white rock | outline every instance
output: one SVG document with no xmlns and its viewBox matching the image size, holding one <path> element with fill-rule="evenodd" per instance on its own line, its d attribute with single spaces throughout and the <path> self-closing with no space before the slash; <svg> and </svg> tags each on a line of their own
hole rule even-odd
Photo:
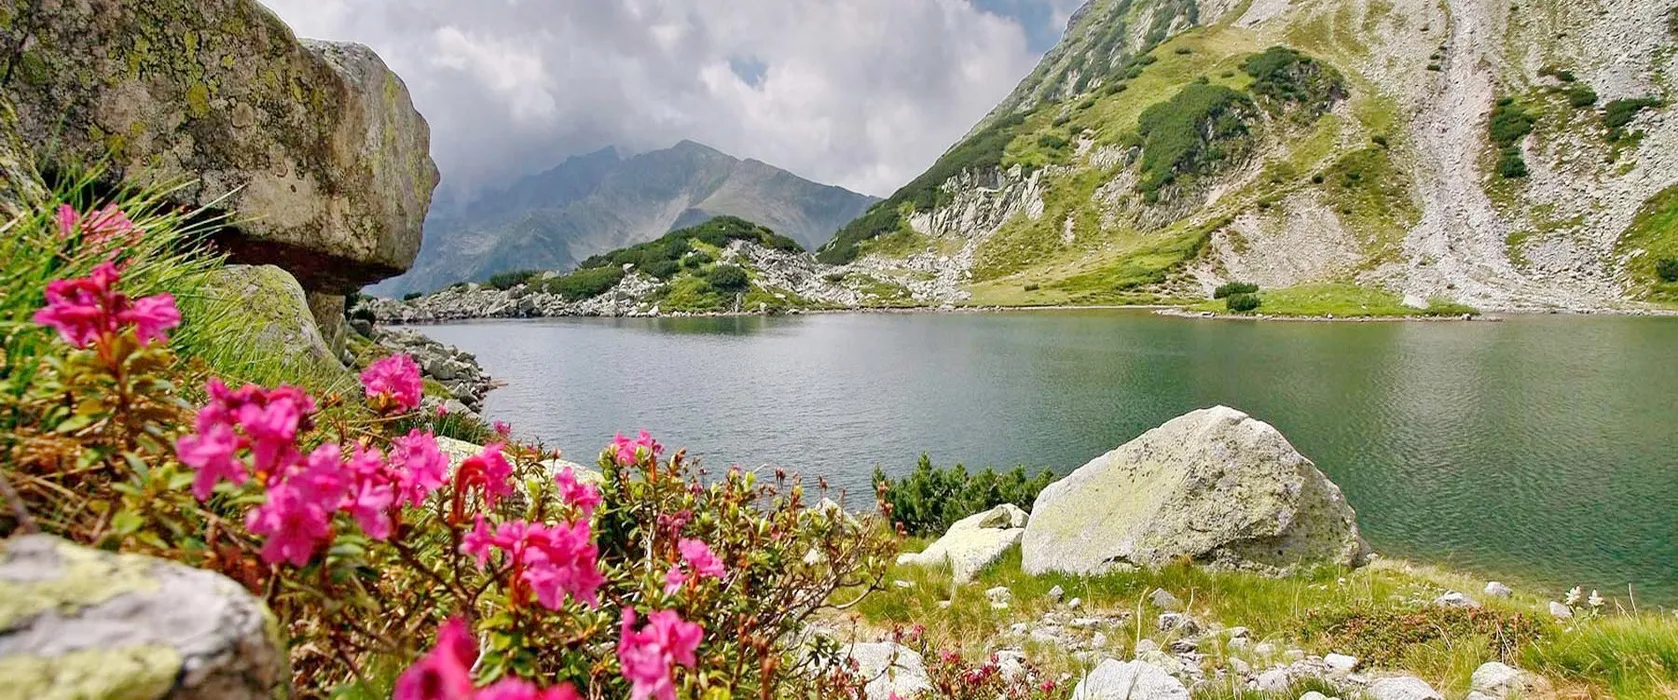
<svg viewBox="0 0 1678 700">
<path fill-rule="evenodd" d="M 1450 591 L 1434 599 L 1433 605 L 1440 607 L 1455 608 L 1467 608 L 1471 609 L 1480 607 L 1479 603 L 1466 595 L 1456 591 Z"/>
<path fill-rule="evenodd" d="M 1177 611 L 1181 610 L 1183 606 L 1183 602 L 1171 593 L 1161 588 L 1157 588 L 1150 594 L 1150 600 L 1154 606 L 1169 611 Z"/>
<path fill-rule="evenodd" d="M 921 552 L 899 555 L 897 563 L 927 566 L 949 566 L 955 583 L 967 583 L 980 571 L 1021 540 L 1028 515 L 1013 504 L 1002 504 L 992 509 L 957 521 L 944 535 Z"/>
<path fill-rule="evenodd" d="M 1171 632 L 1176 631 L 1185 634 L 1193 634 L 1198 630 L 1198 626 L 1192 618 L 1185 614 L 1168 612 L 1159 615 L 1156 623 L 1158 631 L 1165 632 Z"/>
<path fill-rule="evenodd" d="M 1300 697 L 1300 700 L 1330 700 L 1328 697 L 1317 691 L 1309 691 Z"/>
<path fill-rule="evenodd" d="M 901 580 L 894 580 L 893 584 L 896 588 L 903 589 L 910 589 L 914 588 L 915 584 L 909 581 Z"/>
<path fill-rule="evenodd" d="M 1286 669 L 1278 668 L 1268 670 L 1261 673 L 1256 680 L 1257 688 L 1260 692 L 1275 693 L 1285 691 L 1291 686 L 1292 680 L 1290 675 Z"/>
<path fill-rule="evenodd" d="M 1487 583 L 1483 592 L 1486 596 L 1494 598 L 1508 598 L 1512 595 L 1513 591 L 1510 587 L 1500 582 L 1492 581 Z"/>
<path fill-rule="evenodd" d="M 1143 639 L 1137 642 L 1135 649 L 1135 653 L 1139 656 L 1145 653 L 1152 652 L 1158 652 L 1160 649 L 1158 643 L 1151 639 Z"/>
<path fill-rule="evenodd" d="M 1227 662 L 1231 670 L 1238 674 L 1245 675 L 1250 673 L 1251 667 L 1247 662 L 1237 657 L 1228 657 Z"/>
<path fill-rule="evenodd" d="M 1553 696 L 1554 690 L 1550 683 L 1542 677 L 1495 661 L 1483 664 L 1473 672 L 1471 679 L 1471 686 L 1473 690 L 1490 698 L 1520 698 L 1524 700 L 1534 700 Z"/>
<path fill-rule="evenodd" d="M 1007 587 L 1001 586 L 986 590 L 985 595 L 993 605 L 1007 605 L 1012 601 L 1013 595 Z"/>
<path fill-rule="evenodd" d="M 1332 653 L 1325 656 L 1323 659 L 1324 664 L 1327 665 L 1332 674 L 1341 675 L 1348 674 L 1358 666 L 1359 662 L 1358 658 L 1347 655 Z"/>
<path fill-rule="evenodd" d="M 1231 639 L 1241 638 L 1246 638 L 1250 636 L 1250 632 L 1249 628 L 1242 626 L 1228 628 L 1226 632 Z"/>
<path fill-rule="evenodd" d="M 1012 680 L 1025 672 L 1025 665 L 1026 657 L 1022 651 L 1015 649 L 1003 649 L 995 653 L 996 662 L 1001 676 L 1006 680 Z"/>
<path fill-rule="evenodd" d="M 1366 693 L 1372 700 L 1444 700 L 1443 696 L 1424 681 L 1414 677 L 1403 676 L 1378 679 L 1370 684 Z"/>
<path fill-rule="evenodd" d="M 1073 700 L 1190 700 L 1189 690 L 1179 681 L 1161 669 L 1140 661 L 1122 662 L 1112 659 L 1107 659 L 1077 685 L 1072 696 Z"/>
<path fill-rule="evenodd" d="M 1081 598 L 1075 597 L 1066 603 L 1069 609 L 1076 610 L 1080 608 L 1082 604 Z"/>
<path fill-rule="evenodd" d="M 1106 634 L 1098 631 L 1093 634 L 1091 641 L 1091 646 L 1094 648 L 1099 649 L 1108 645 L 1109 640 Z"/>
<path fill-rule="evenodd" d="M 1015 623 L 1010 628 L 1010 633 L 1017 636 L 1026 634 L 1029 628 L 1027 624 L 1023 623 Z"/>
<path fill-rule="evenodd" d="M 1225 645 L 1230 649 L 1238 651 L 1247 649 L 1251 644 L 1250 638 L 1246 637 L 1236 637 L 1229 640 Z"/>
<path fill-rule="evenodd" d="M 1283 658 L 1290 663 L 1302 661 L 1305 659 L 1306 655 L 1304 651 L 1299 649 L 1288 649 L 1283 654 Z"/>
<path fill-rule="evenodd" d="M 1049 599 L 1054 602 L 1059 602 L 1064 597 L 1065 593 L 1063 588 L 1057 584 L 1047 593 Z"/>
<path fill-rule="evenodd" d="M 841 658 L 853 659 L 862 678 L 869 679 L 865 689 L 868 700 L 887 700 L 894 694 L 900 698 L 907 698 L 931 688 L 922 657 L 912 649 L 892 643 L 856 643 L 845 648 Z"/>
<path fill-rule="evenodd" d="M 1572 609 L 1560 602 L 1552 601 L 1548 605 L 1550 614 L 1559 620 L 1571 619 L 1573 615 Z"/>
<path fill-rule="evenodd" d="M 1274 644 L 1267 642 L 1261 642 L 1254 647 L 1254 654 L 1261 658 L 1268 658 L 1276 654 L 1276 649 Z"/>
</svg>

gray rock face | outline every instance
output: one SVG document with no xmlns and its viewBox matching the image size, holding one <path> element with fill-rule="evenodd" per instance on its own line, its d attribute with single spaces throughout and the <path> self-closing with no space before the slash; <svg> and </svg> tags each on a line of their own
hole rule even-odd
<svg viewBox="0 0 1678 700">
<path fill-rule="evenodd" d="M 1073 693 L 1073 700 L 1190 700 L 1189 690 L 1182 683 L 1162 669 L 1141 661 L 1121 662 L 1108 658 L 1079 683 Z"/>
<path fill-rule="evenodd" d="M 1023 569 L 1032 575 L 1052 571 L 1087 574 L 1128 566 L 1157 567 L 1185 557 L 1208 566 L 1280 574 L 1301 565 L 1329 564 L 1354 567 L 1363 563 L 1368 549 L 1359 535 L 1354 513 L 1337 487 L 1274 428 L 1239 411 L 1221 406 L 1181 416 L 1094 460 L 1044 490 L 1036 500 L 1023 539 Z"/>
<path fill-rule="evenodd" d="M 229 579 L 215 573 L 147 557 L 111 554 L 79 547 L 53 537 L 34 535 L 14 538 L 0 548 L 0 696 L 22 698 L 150 698 L 238 700 L 286 696 L 289 684 L 286 656 L 273 618 L 261 602 Z"/>
<path fill-rule="evenodd" d="M 955 582 L 959 584 L 969 582 L 980 571 L 1021 540 L 1028 517 L 1025 512 L 1012 504 L 1002 504 L 988 511 L 970 516 L 954 523 L 946 534 L 923 551 L 899 556 L 898 563 L 931 566 L 949 565 Z"/>
<path fill-rule="evenodd" d="M 303 376 L 340 379 L 353 387 L 353 377 L 320 333 L 304 292 L 297 281 L 283 269 L 270 265 L 229 265 L 213 273 L 208 285 L 208 294 L 237 302 L 224 305 L 237 316 L 218 327 L 223 333 L 210 339 L 211 343 L 247 353 L 252 349 L 277 356 Z"/>
<path fill-rule="evenodd" d="M 298 40 L 285 24 L 255 0 L 207 0 L 189 3 L 1 0 L 7 45 L 22 48 L 4 90 L 15 103 L 26 142 L 51 145 L 48 164 L 105 162 L 109 181 L 190 183 L 170 196 L 180 205 L 226 210 L 236 224 L 220 241 L 236 262 L 277 264 L 296 276 L 306 289 L 338 294 L 408 269 L 418 251 L 423 220 L 439 175 L 429 155 L 429 127 L 412 106 L 406 86 L 364 46 Z M 26 21 L 37 5 L 48 21 Z M 15 33 L 24 26 L 33 30 L 26 38 Z"/>
<path fill-rule="evenodd" d="M 912 649 L 892 643 L 856 643 L 846 647 L 841 656 L 850 658 L 856 662 L 858 671 L 866 682 L 865 692 L 868 700 L 889 700 L 894 694 L 900 698 L 910 698 L 931 688 L 922 657 Z"/>
</svg>

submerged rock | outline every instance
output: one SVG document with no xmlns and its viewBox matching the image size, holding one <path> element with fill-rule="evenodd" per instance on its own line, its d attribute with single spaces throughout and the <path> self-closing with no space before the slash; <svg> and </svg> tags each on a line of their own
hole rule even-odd
<svg viewBox="0 0 1678 700">
<path fill-rule="evenodd" d="M 990 510 L 964 518 L 953 524 L 947 533 L 921 552 L 900 555 L 897 563 L 930 566 L 950 565 L 954 582 L 959 584 L 969 582 L 984 568 L 1021 540 L 1028 517 L 1023 510 L 1011 504 L 1002 504 Z"/>
<path fill-rule="evenodd" d="M 0 696 L 22 698 L 166 698 L 182 700 L 237 700 L 288 696 L 290 683 L 286 655 L 273 617 L 259 600 L 225 576 L 163 560 L 91 550 L 43 534 L 11 538 L 0 550 Z"/>
<path fill-rule="evenodd" d="M 1024 571 L 1033 574 L 1055 571 L 1084 575 L 1127 566 L 1159 567 L 1184 557 L 1213 567 L 1279 574 L 1301 565 L 1361 566 L 1367 553 L 1352 510 L 1338 488 L 1273 427 L 1236 410 L 1221 406 L 1181 416 L 1094 460 L 1043 490 L 1036 501 L 1022 540 Z"/>
</svg>

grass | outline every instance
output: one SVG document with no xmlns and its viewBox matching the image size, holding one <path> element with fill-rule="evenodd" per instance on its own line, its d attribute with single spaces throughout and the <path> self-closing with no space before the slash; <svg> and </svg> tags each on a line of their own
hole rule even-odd
<svg viewBox="0 0 1678 700">
<path fill-rule="evenodd" d="M 1323 283 L 1275 289 L 1262 289 L 1259 293 L 1262 303 L 1259 312 L 1269 315 L 1284 316 L 1319 317 L 1333 316 L 1337 318 L 1370 317 L 1452 316 L 1478 313 L 1476 309 L 1440 299 L 1431 300 L 1428 309 L 1415 309 L 1403 305 L 1401 296 L 1384 290 L 1347 283 Z M 1194 311 L 1224 312 L 1224 305 L 1218 301 L 1204 301 L 1189 307 Z"/>
<path fill-rule="evenodd" d="M 1612 614 L 1564 627 L 1548 618 L 1545 599 L 1518 592 L 1512 599 L 1480 599 L 1484 607 L 1476 611 L 1433 607 L 1426 603 L 1449 589 L 1476 594 L 1485 582 L 1459 572 L 1386 560 L 1354 571 L 1326 568 L 1291 577 L 1273 578 L 1238 572 L 1215 572 L 1183 564 L 1152 571 L 1143 570 L 1084 577 L 1054 574 L 1031 577 L 1020 570 L 1021 552 L 1016 546 L 967 585 L 954 586 L 945 570 L 911 566 L 893 567 L 886 579 L 910 582 L 908 589 L 895 586 L 869 596 L 856 610 L 865 626 L 884 630 L 896 625 L 922 624 L 935 647 L 958 650 L 971 659 L 1009 645 L 1023 646 L 1028 658 L 1052 673 L 1080 673 L 1104 657 L 1128 659 L 1142 638 L 1167 645 L 1173 638 L 1151 624 L 1161 611 L 1147 600 L 1154 588 L 1163 588 L 1185 602 L 1190 615 L 1203 623 L 1248 627 L 1254 642 L 1270 642 L 1279 650 L 1297 648 L 1312 654 L 1353 653 L 1369 668 L 1413 672 L 1454 698 L 1468 692 L 1470 673 L 1485 661 L 1500 660 L 1544 675 L 1575 697 L 1662 698 L 1678 684 L 1678 619 L 1659 611 L 1636 614 Z M 1047 594 L 1055 585 L 1084 602 L 1079 615 L 1126 619 L 1105 631 L 1110 644 L 1089 661 L 1080 661 L 1064 650 L 1011 636 L 1010 625 L 1034 622 L 1058 606 Z M 1285 695 L 1261 696 L 1243 688 L 1214 682 L 1196 689 L 1195 698 L 1297 697 L 1310 689 L 1334 695 L 1328 688 L 1301 685 Z M 1265 668 L 1248 650 L 1231 650 L 1222 635 L 1210 635 L 1200 650 L 1215 664 L 1236 656 Z M 995 586 L 1006 586 L 1014 596 L 1009 609 L 994 610 L 983 592 Z M 928 540 L 910 539 L 904 551 L 923 549 Z"/>
<path fill-rule="evenodd" d="M 1658 261 L 1668 259 L 1678 259 L 1678 186 L 1672 186 L 1658 194 L 1643 205 L 1630 227 L 1621 235 L 1618 245 L 1618 252 L 1627 259 L 1625 272 L 1630 290 L 1645 300 L 1665 304 L 1678 304 L 1678 282 L 1663 281 L 1656 273 Z"/>
</svg>

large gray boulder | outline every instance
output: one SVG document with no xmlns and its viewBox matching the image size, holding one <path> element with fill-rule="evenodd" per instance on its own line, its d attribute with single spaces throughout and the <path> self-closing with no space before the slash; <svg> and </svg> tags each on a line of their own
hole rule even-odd
<svg viewBox="0 0 1678 700">
<path fill-rule="evenodd" d="M 39 700 L 97 698 L 248 699 L 282 697 L 289 691 L 289 672 L 276 621 L 259 600 L 225 576 L 163 560 L 86 549 L 49 536 L 31 534 L 0 543 L 0 697 Z"/>
<path fill-rule="evenodd" d="M 1013 504 L 1002 504 L 987 511 L 970 516 L 954 523 L 947 533 L 921 552 L 899 555 L 897 563 L 925 566 L 950 566 L 954 581 L 958 584 L 969 582 L 984 568 L 1021 540 L 1029 515 Z"/>
<path fill-rule="evenodd" d="M 221 302 L 208 306 L 231 316 L 227 318 L 207 318 L 200 314 L 188 314 L 188 323 L 214 324 L 215 333 L 206 339 L 213 353 L 251 354 L 262 353 L 262 362 L 282 364 L 290 368 L 293 375 L 303 377 L 315 388 L 330 388 L 352 394 L 357 387 L 354 375 L 347 370 L 319 332 L 303 291 L 296 280 L 284 270 L 272 265 L 228 265 L 212 273 L 206 286 L 206 296 Z"/>
<path fill-rule="evenodd" d="M 1022 540 L 1024 570 L 1032 575 L 1055 570 L 1082 575 L 1127 566 L 1157 567 L 1185 558 L 1213 567 L 1279 574 L 1304 564 L 1360 565 L 1367 554 L 1352 511 L 1338 488 L 1274 428 L 1239 411 L 1220 406 L 1181 416 L 1094 460 L 1042 491 L 1036 501 Z"/>
<path fill-rule="evenodd" d="M 6 93 L 14 102 L 25 142 L 41 145 L 48 169 L 104 162 L 109 182 L 188 184 L 170 195 L 176 204 L 227 211 L 235 224 L 220 240 L 237 262 L 280 264 L 309 290 L 341 293 L 407 270 L 419 249 L 423 219 L 439 174 L 429 155 L 429 127 L 413 107 L 406 87 L 371 50 L 359 45 L 298 40 L 284 23 L 255 0 L 203 0 L 196 2 L 134 2 L 127 0 L 0 0 L 0 36 L 6 49 Z"/>
<path fill-rule="evenodd" d="M 1077 685 L 1072 696 L 1073 700 L 1189 700 L 1190 693 L 1183 683 L 1162 669 L 1143 661 L 1122 662 L 1112 659 L 1106 659 Z"/>
</svg>

